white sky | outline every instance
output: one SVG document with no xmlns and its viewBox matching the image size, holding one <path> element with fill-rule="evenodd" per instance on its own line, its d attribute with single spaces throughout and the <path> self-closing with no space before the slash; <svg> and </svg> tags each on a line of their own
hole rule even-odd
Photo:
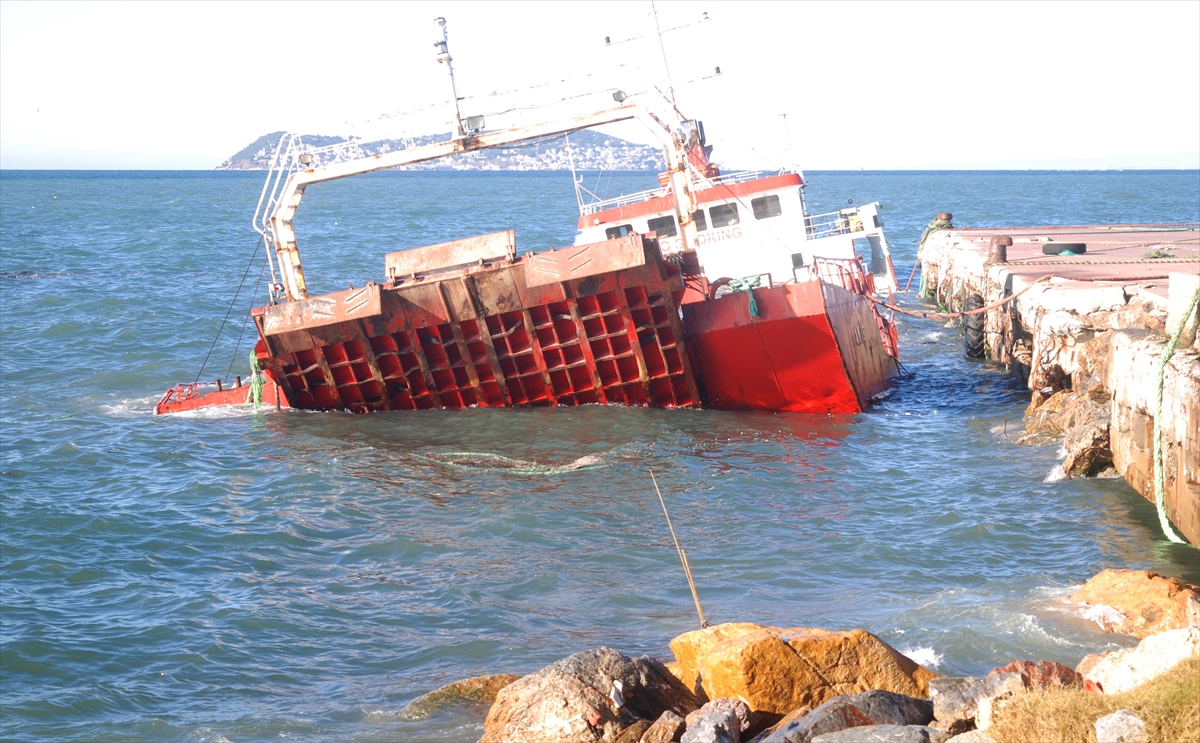
<svg viewBox="0 0 1200 743">
<path fill-rule="evenodd" d="M 1200 2 L 932 3 L 662 2 L 658 6 L 663 28 L 693 21 L 706 11 L 711 21 L 666 35 L 666 47 L 682 110 L 705 121 L 715 160 L 727 167 L 765 167 L 786 159 L 785 112 L 796 164 L 808 169 L 1200 167 Z M 605 48 L 603 38 L 621 39 L 653 31 L 649 2 L 561 2 L 261 3 L 126 3 L 0 2 L 0 168 L 211 168 L 261 135 L 278 129 L 317 134 L 344 134 L 347 122 L 449 99 L 445 72 L 433 59 L 434 15 L 447 17 L 460 95 L 481 95 L 633 61 L 662 79 L 662 64 L 656 37 Z M 710 74 L 719 65 L 723 76 L 689 85 L 683 82 Z M 650 142 L 642 133 L 622 128 L 621 136 Z"/>
</svg>

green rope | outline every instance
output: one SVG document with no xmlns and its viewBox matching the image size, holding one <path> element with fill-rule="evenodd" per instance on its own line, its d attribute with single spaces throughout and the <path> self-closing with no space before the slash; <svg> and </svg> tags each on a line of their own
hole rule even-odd
<svg viewBox="0 0 1200 743">
<path fill-rule="evenodd" d="M 1156 410 L 1154 418 L 1154 471 L 1155 501 L 1160 524 L 1167 538 L 1173 543 L 1186 543 L 1173 530 L 1165 513 L 1164 499 L 1165 483 L 1162 443 L 1162 427 L 1161 423 L 1164 392 L 1164 384 L 1166 367 L 1187 324 L 1200 301 L 1200 286 L 1198 286 L 1191 299 L 1189 308 L 1184 314 L 1173 336 L 1167 345 L 1159 364 L 1156 397 Z"/>
<path fill-rule="evenodd" d="M 923 232 L 918 244 L 918 263 L 920 259 L 920 254 L 924 244 L 929 235 L 936 231 L 943 229 L 949 229 L 953 227 L 951 221 L 947 220 L 935 220 L 929 223 Z M 918 296 L 925 297 L 927 292 L 925 272 L 922 271 L 921 281 L 918 291 Z"/>
<path fill-rule="evenodd" d="M 761 282 L 761 277 L 752 277 L 754 278 L 734 279 L 730 280 L 728 285 L 732 291 L 745 291 L 749 298 L 748 310 L 751 317 L 755 319 L 759 317 L 758 307 L 752 291 L 752 289 L 760 286 Z"/>
<path fill-rule="evenodd" d="M 262 394 L 264 383 L 264 379 L 261 373 L 256 353 L 252 350 L 250 353 L 251 375 L 250 386 L 250 392 L 247 402 L 252 402 L 257 409 L 262 403 Z"/>
</svg>

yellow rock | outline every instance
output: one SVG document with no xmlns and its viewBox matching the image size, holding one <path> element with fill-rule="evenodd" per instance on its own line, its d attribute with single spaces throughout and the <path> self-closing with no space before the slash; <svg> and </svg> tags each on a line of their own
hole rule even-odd
<svg viewBox="0 0 1200 743">
<path fill-rule="evenodd" d="M 1096 575 L 1069 598 L 1073 602 L 1107 606 L 1117 610 L 1119 615 L 1105 612 L 1098 621 L 1106 630 L 1132 635 L 1139 638 L 1166 631 L 1188 627 L 1187 604 L 1189 596 L 1200 598 L 1200 588 L 1173 578 L 1165 577 L 1149 571 L 1107 569 Z"/>
<path fill-rule="evenodd" d="M 744 700 L 755 714 L 756 727 L 764 726 L 801 707 L 816 707 L 832 697 L 877 689 L 918 697 L 928 697 L 928 680 L 938 676 L 915 663 L 875 636 L 860 629 L 847 632 L 807 628 L 779 628 L 745 623 L 720 625 L 683 634 L 670 643 L 679 665 L 681 679 L 702 699 L 736 698 Z"/>
</svg>

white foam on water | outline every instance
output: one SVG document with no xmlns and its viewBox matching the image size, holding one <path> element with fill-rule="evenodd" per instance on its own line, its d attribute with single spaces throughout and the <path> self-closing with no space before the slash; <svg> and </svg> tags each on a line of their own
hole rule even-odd
<svg viewBox="0 0 1200 743">
<path fill-rule="evenodd" d="M 154 407 L 162 396 L 156 395 L 128 399 L 100 405 L 99 409 L 108 416 L 120 418 L 133 418 L 148 417 L 154 415 Z"/>
<path fill-rule="evenodd" d="M 1055 636 L 1046 630 L 1039 622 L 1035 615 L 1020 613 L 1015 613 L 1014 615 L 999 622 L 997 626 L 1003 634 L 1014 635 L 1018 637 L 1033 637 L 1050 642 L 1057 645 L 1072 645 L 1076 644 L 1064 638 Z"/>
<path fill-rule="evenodd" d="M 1102 604 L 1098 604 L 1089 607 L 1086 611 L 1083 611 L 1082 616 L 1094 622 L 1104 630 L 1113 625 L 1119 625 L 1124 621 L 1126 617 L 1124 613 L 1112 607 Z"/>
<path fill-rule="evenodd" d="M 935 668 L 939 667 L 943 659 L 943 654 L 939 653 L 932 647 L 919 647 L 913 648 L 906 646 L 897 649 L 900 653 L 920 665 L 926 668 Z"/>
<path fill-rule="evenodd" d="M 189 419 L 225 419 L 250 417 L 257 414 L 275 413 L 274 407 L 264 405 L 256 409 L 252 404 L 243 404 L 239 405 L 232 405 L 210 406 L 167 414 L 173 417 Z"/>
<path fill-rule="evenodd" d="M 1067 479 L 1066 472 L 1060 464 L 1053 467 L 1043 480 L 1044 483 L 1052 483 L 1061 481 Z"/>
</svg>

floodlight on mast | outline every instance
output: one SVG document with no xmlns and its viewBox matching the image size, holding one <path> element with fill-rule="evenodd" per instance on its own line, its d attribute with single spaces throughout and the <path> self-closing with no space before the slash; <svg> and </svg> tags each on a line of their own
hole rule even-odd
<svg viewBox="0 0 1200 743">
<path fill-rule="evenodd" d="M 441 33 L 441 39 L 435 42 L 434 46 L 437 51 L 436 59 L 438 63 L 446 65 L 450 77 L 455 113 L 456 136 L 461 137 L 466 136 L 466 132 L 463 126 L 459 103 L 461 99 L 457 94 L 456 86 L 452 64 L 452 58 L 448 50 L 448 34 L 446 28 L 447 24 L 444 17 L 438 17 L 433 20 Z"/>
</svg>

